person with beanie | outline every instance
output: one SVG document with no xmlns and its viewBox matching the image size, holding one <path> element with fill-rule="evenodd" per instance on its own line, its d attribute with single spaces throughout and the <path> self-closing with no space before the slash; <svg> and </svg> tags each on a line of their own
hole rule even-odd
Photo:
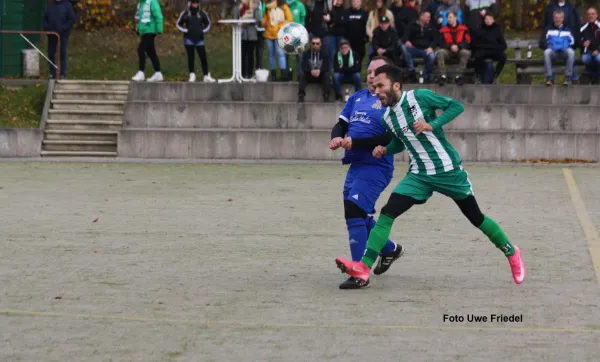
<svg viewBox="0 0 600 362">
<path fill-rule="evenodd" d="M 209 17 L 199 6 L 199 0 L 191 0 L 186 11 L 183 11 L 178 18 L 177 25 L 178 30 L 184 33 L 184 44 L 188 58 L 188 66 L 190 74 L 189 78 L 189 82 L 195 82 L 196 78 L 195 73 L 195 50 L 198 54 L 201 62 L 202 69 L 204 76 L 204 82 L 213 83 L 216 81 L 211 76 L 208 70 L 207 54 L 206 53 L 204 35 L 211 27 L 211 23 Z"/>
<path fill-rule="evenodd" d="M 155 72 L 149 81 L 154 82 L 163 80 L 163 76 L 161 72 L 159 59 L 156 53 L 155 42 L 156 36 L 163 33 L 163 15 L 158 0 L 140 0 L 138 4 L 135 18 L 138 20 L 137 32 L 141 38 L 138 48 L 139 70 L 132 79 L 134 81 L 142 81 L 146 78 L 144 73 L 145 69 L 146 55 L 150 58 Z"/>
<path fill-rule="evenodd" d="M 490 12 L 485 14 L 484 23 L 480 28 L 472 31 L 472 35 L 471 46 L 473 50 L 473 56 L 475 59 L 475 71 L 477 79 L 476 82 L 488 83 L 485 80 L 491 78 L 491 83 L 496 83 L 497 79 L 503 68 L 507 58 L 505 52 L 507 45 L 499 25 L 495 23 L 494 15 Z M 497 61 L 496 67 L 492 77 L 486 77 L 487 71 L 486 59 L 491 59 Z"/>
<path fill-rule="evenodd" d="M 60 50 L 59 54 L 60 64 L 60 79 L 66 79 L 67 71 L 67 50 L 70 31 L 75 22 L 75 18 L 73 6 L 69 1 L 63 0 L 55 0 L 49 4 L 45 12 L 43 22 L 43 30 L 58 33 L 60 37 Z M 56 57 L 58 38 L 54 35 L 48 35 L 48 55 L 51 63 L 56 64 Z M 56 68 L 53 65 L 49 63 L 50 69 L 50 78 L 54 80 L 57 76 Z"/>
<path fill-rule="evenodd" d="M 341 84 L 344 83 L 353 84 L 356 92 L 362 89 L 361 68 L 360 60 L 357 53 L 356 53 L 351 49 L 350 44 L 345 38 L 340 43 L 340 49 L 335 53 L 333 69 L 334 70 L 333 77 L 333 83 L 336 101 L 342 101 Z"/>
<path fill-rule="evenodd" d="M 276 58 L 278 61 L 281 74 L 281 79 L 285 80 L 289 79 L 287 65 L 284 51 L 279 47 L 277 35 L 282 26 L 293 21 L 293 18 L 290 9 L 285 0 L 272 0 L 266 4 L 266 10 L 262 22 L 262 24 L 265 28 L 264 36 L 267 42 L 268 58 L 272 82 L 277 80 Z"/>
</svg>

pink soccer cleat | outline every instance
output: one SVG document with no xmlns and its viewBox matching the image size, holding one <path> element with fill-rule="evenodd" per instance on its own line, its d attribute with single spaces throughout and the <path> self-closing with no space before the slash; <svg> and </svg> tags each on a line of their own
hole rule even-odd
<svg viewBox="0 0 600 362">
<path fill-rule="evenodd" d="M 366 282 L 369 280 L 370 271 L 371 269 L 365 265 L 362 261 L 352 261 L 341 259 L 343 258 L 336 258 L 336 263 L 338 267 L 341 271 L 350 275 L 351 276 Z"/>
<path fill-rule="evenodd" d="M 514 246 L 515 252 L 513 256 L 508 257 L 508 259 L 511 269 L 513 277 L 515 283 L 520 284 L 524 281 L 526 274 L 526 270 L 521 257 L 520 250 L 517 246 Z"/>
</svg>

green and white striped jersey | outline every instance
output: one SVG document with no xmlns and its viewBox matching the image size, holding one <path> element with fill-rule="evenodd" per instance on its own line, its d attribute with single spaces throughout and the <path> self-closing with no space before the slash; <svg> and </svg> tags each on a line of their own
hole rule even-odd
<svg viewBox="0 0 600 362">
<path fill-rule="evenodd" d="M 384 126 L 393 134 L 392 141 L 388 147 L 388 154 L 400 152 L 404 149 L 408 151 L 410 164 L 409 172 L 420 175 L 433 175 L 458 169 L 461 163 L 461 159 L 457 152 L 447 140 L 442 127 L 445 124 L 456 118 L 464 109 L 463 105 L 452 99 L 438 94 L 428 89 L 418 89 L 404 92 L 399 102 L 387 109 L 382 118 Z M 413 125 L 417 121 L 425 121 L 431 124 L 433 131 L 427 131 L 415 136 Z M 438 108 L 444 111 L 439 117 L 435 114 Z"/>
</svg>

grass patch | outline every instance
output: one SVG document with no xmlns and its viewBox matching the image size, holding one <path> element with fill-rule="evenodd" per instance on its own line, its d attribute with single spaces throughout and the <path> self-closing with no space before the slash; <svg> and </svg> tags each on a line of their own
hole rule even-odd
<svg viewBox="0 0 600 362">
<path fill-rule="evenodd" d="M 40 83 L 17 89 L 13 89 L 0 86 L 0 128 L 37 128 L 39 127 L 45 100 L 47 88 L 47 84 Z"/>
</svg>

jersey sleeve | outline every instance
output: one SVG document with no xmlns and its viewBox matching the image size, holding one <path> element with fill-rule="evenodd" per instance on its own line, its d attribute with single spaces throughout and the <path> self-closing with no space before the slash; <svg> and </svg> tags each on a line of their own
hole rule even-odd
<svg viewBox="0 0 600 362">
<path fill-rule="evenodd" d="M 464 106 L 457 101 L 451 98 L 443 96 L 427 89 L 419 89 L 414 91 L 417 102 L 426 107 L 443 110 L 443 113 L 434 120 L 430 122 L 430 124 L 434 130 L 439 129 L 444 125 L 455 119 L 457 117 L 464 111 Z"/>
<path fill-rule="evenodd" d="M 349 98 L 341 112 L 339 116 L 339 118 L 340 118 L 349 123 L 352 115 L 352 111 L 354 107 L 355 101 L 355 94 L 349 97 Z"/>
</svg>

